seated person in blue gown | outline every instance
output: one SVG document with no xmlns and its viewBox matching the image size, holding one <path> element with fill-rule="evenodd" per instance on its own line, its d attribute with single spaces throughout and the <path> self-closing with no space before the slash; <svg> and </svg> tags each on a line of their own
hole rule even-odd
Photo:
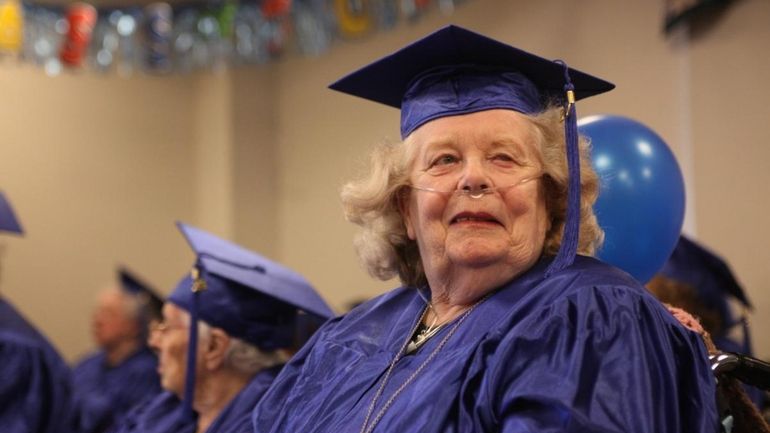
<svg viewBox="0 0 770 433">
<path fill-rule="evenodd" d="M 591 207 L 598 193 L 598 180 L 590 165 L 587 145 L 577 136 L 574 100 L 612 89 L 612 84 L 455 26 L 446 27 L 338 81 L 331 88 L 400 108 L 402 141 L 377 148 L 366 178 L 346 185 L 341 194 L 347 218 L 362 227 L 356 248 L 371 274 L 384 280 L 397 275 L 404 285 L 326 323 L 285 367 L 253 412 L 254 433 L 565 432 L 670 433 L 716 431 L 715 386 L 703 344 L 628 274 L 590 257 L 603 236 Z"/>
<path fill-rule="evenodd" d="M 765 420 L 755 404 L 751 401 L 740 380 L 741 375 L 734 374 L 740 370 L 742 375 L 747 371 L 736 367 L 732 359 L 721 358 L 725 355 L 716 348 L 709 334 L 697 319 L 688 312 L 678 307 L 667 304 L 667 308 L 684 326 L 701 335 L 712 361 L 712 370 L 717 378 L 717 403 L 720 413 L 721 433 L 770 433 L 770 426 Z"/>
<path fill-rule="evenodd" d="M 718 350 L 753 356 L 747 314 L 737 319 L 728 301 L 732 298 L 739 302 L 745 310 L 750 310 L 752 306 L 745 292 L 727 263 L 715 253 L 697 242 L 685 236 L 681 236 L 673 252 L 659 273 L 647 284 L 647 288 L 662 302 L 684 309 L 697 317 Z M 761 411 L 766 405 L 766 397 L 762 391 L 753 387 L 747 387 L 747 393 Z M 739 328 L 742 333 L 742 339 L 737 339 L 735 333 Z"/>
<path fill-rule="evenodd" d="M 99 350 L 79 361 L 73 369 L 73 392 L 75 407 L 74 430 L 80 433 L 97 433 L 108 432 L 128 411 L 145 398 L 161 391 L 157 370 L 157 357 L 146 344 L 148 328 L 151 321 L 158 318 L 162 301 L 152 288 L 125 269 L 118 271 L 119 285 L 104 290 L 99 293 L 92 321 L 93 336 Z"/>
<path fill-rule="evenodd" d="M 679 240 L 673 252 L 663 267 L 646 286 L 661 301 L 683 309 L 695 315 L 711 337 L 717 348 L 724 351 L 751 354 L 751 342 L 748 334 L 744 333 L 742 341 L 738 341 L 731 335 L 735 328 L 745 325 L 744 318 L 736 319 L 728 300 L 732 297 L 747 309 L 752 309 L 751 304 L 743 289 L 725 261 L 714 253 L 693 240 L 683 235 Z"/>
<path fill-rule="evenodd" d="M 11 304 L 0 295 L 0 433 L 67 433 L 70 424 L 71 404 L 71 376 L 69 368 L 54 348 Z M 23 234 L 22 229 L 6 197 L 0 191 L 0 232 Z"/>
<path fill-rule="evenodd" d="M 193 227 L 180 224 L 180 229 L 197 255 L 193 275 L 182 279 L 163 307 L 163 320 L 152 333 L 150 344 L 159 352 L 159 370 L 164 393 L 133 411 L 118 432 L 175 432 L 226 433 L 251 430 L 251 411 L 289 357 L 301 330 L 297 325 L 308 321 L 300 318 L 300 310 L 320 318 L 330 318 L 333 313 L 308 282 L 298 274 L 259 255 Z"/>
</svg>

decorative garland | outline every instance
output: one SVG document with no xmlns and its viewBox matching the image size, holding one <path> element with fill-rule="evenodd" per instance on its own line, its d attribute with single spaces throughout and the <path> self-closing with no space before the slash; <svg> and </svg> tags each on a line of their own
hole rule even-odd
<svg viewBox="0 0 770 433">
<path fill-rule="evenodd" d="M 0 0 L 0 57 L 14 57 L 43 67 L 47 74 L 54 76 L 65 70 L 85 69 L 102 73 L 116 72 L 126 76 L 138 71 L 155 74 L 187 73 L 200 70 L 216 70 L 232 65 L 250 65 L 267 63 L 281 57 L 293 49 L 304 55 L 319 56 L 327 52 L 335 40 L 361 38 L 377 31 L 390 30 L 400 21 L 414 22 L 436 8 L 449 15 L 462 0 L 253 0 L 249 1 L 223 0 L 205 3 L 153 3 L 146 6 L 96 7 L 83 2 L 62 6 L 33 3 L 17 0 Z"/>
</svg>

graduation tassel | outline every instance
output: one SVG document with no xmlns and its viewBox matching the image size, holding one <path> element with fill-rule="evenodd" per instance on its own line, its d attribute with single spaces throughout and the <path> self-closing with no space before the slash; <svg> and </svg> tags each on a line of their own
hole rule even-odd
<svg viewBox="0 0 770 433">
<path fill-rule="evenodd" d="M 565 219 L 565 225 L 561 244 L 557 255 L 545 274 L 546 278 L 571 265 L 574 261 L 578 246 L 580 223 L 580 200 L 581 196 L 580 157 L 578 143 L 577 118 L 575 104 L 574 87 L 570 79 L 568 66 L 563 61 L 556 61 L 564 67 L 566 102 L 563 118 L 565 133 L 565 140 L 568 171 L 568 186 L 567 207 Z"/>
<path fill-rule="evenodd" d="M 184 421 L 194 422 L 195 418 L 195 414 L 192 406 L 195 392 L 195 382 L 197 351 L 198 335 L 198 323 L 199 301 L 200 292 L 206 289 L 206 285 L 205 281 L 201 276 L 200 265 L 196 264 L 191 271 L 191 275 L 193 282 L 191 289 L 193 293 L 190 309 L 190 327 L 187 356 L 185 382 L 182 417 Z"/>
<path fill-rule="evenodd" d="M 748 314 L 745 308 L 744 309 L 742 316 L 740 320 L 741 322 L 743 334 L 743 353 L 749 355 L 753 355 L 753 350 L 751 341 L 749 321 L 748 320 Z"/>
</svg>

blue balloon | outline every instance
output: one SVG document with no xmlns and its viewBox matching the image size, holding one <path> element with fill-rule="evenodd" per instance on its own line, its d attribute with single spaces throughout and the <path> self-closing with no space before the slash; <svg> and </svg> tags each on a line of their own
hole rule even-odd
<svg viewBox="0 0 770 433">
<path fill-rule="evenodd" d="M 597 256 L 604 261 L 623 269 L 644 284 L 661 269 L 673 250 L 679 237 L 684 217 L 685 205 L 685 191 L 682 173 L 672 152 L 663 140 L 652 130 L 639 122 L 619 116 L 601 115 L 584 118 L 578 122 L 580 132 L 590 138 L 592 149 L 592 164 L 601 180 L 601 191 L 594 208 L 599 224 L 605 232 L 605 241 Z"/>
</svg>

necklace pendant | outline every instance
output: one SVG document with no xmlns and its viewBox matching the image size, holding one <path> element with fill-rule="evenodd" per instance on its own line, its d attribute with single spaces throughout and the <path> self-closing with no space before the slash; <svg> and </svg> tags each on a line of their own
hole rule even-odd
<svg viewBox="0 0 770 433">
<path fill-rule="evenodd" d="M 447 343 L 463 322 L 478 305 L 486 300 L 492 294 L 490 293 L 481 298 L 459 317 L 432 351 L 412 373 L 387 400 L 379 411 L 374 415 L 374 410 L 397 363 L 403 356 L 416 350 L 443 327 L 443 325 L 429 327 L 425 337 L 419 338 L 422 333 L 418 331 L 421 322 L 424 318 L 428 308 L 424 310 L 419 322 L 414 326 L 412 333 L 397 352 L 380 382 L 378 389 L 373 397 L 360 430 L 360 433 L 371 433 L 377 425 L 393 402 L 408 385 L 413 382 L 416 378 L 437 355 Z"/>
<path fill-rule="evenodd" d="M 406 354 L 410 354 L 418 349 L 423 345 L 443 327 L 441 326 L 431 328 L 421 325 L 416 331 L 413 337 L 407 345 L 405 352 Z"/>
</svg>

